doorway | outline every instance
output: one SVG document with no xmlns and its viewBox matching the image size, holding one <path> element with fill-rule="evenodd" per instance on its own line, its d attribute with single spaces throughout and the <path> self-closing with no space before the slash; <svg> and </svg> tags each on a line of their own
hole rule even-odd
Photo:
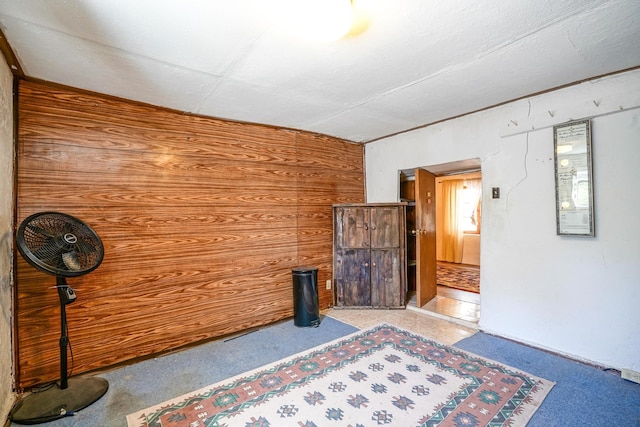
<svg viewBox="0 0 640 427">
<path fill-rule="evenodd" d="M 407 203 L 407 247 L 408 307 L 427 311 L 432 314 L 473 326 L 477 326 L 480 313 L 480 274 L 481 192 L 481 173 L 478 159 L 400 171 L 400 200 Z"/>
</svg>

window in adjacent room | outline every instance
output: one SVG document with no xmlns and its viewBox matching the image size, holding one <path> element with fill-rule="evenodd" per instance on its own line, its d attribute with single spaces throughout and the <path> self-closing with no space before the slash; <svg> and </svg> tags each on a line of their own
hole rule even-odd
<svg viewBox="0 0 640 427">
<path fill-rule="evenodd" d="M 471 180 L 465 180 L 462 187 L 459 191 L 458 198 L 458 209 L 461 220 L 461 228 L 464 233 L 480 233 L 481 215 L 481 179 L 473 179 Z"/>
</svg>

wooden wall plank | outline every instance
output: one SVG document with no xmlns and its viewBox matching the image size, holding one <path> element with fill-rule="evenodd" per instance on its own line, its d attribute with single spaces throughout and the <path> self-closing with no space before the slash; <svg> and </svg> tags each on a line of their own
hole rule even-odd
<svg viewBox="0 0 640 427">
<path fill-rule="evenodd" d="M 88 275 L 67 279 L 78 295 L 78 300 L 66 308 L 74 356 L 74 373 L 85 372 L 265 324 L 293 316 L 291 268 L 302 265 L 318 266 L 321 307 L 331 304 L 331 291 L 325 290 L 324 282 L 332 277 L 332 240 L 331 205 L 337 203 L 364 201 L 362 146 L 333 138 L 289 130 L 204 118 L 44 84 L 21 81 L 19 94 L 17 223 L 32 213 L 51 210 L 69 213 L 94 227 L 106 247 L 103 265 Z M 54 278 L 36 270 L 18 256 L 16 312 L 18 364 L 17 385 L 19 389 L 58 378 L 59 310 Z"/>
<path fill-rule="evenodd" d="M 324 136 L 300 133 L 297 137 L 297 154 L 298 162 L 301 167 L 297 190 L 298 231 L 299 235 L 298 253 L 302 264 L 317 266 L 320 307 L 327 307 L 333 303 L 333 289 L 326 290 L 326 281 L 331 279 L 333 287 L 333 212 L 332 205 L 337 203 L 364 202 L 364 194 L 363 153 L 360 146 L 343 142 L 335 142 Z M 325 150 L 328 145 L 333 150 Z"/>
</svg>

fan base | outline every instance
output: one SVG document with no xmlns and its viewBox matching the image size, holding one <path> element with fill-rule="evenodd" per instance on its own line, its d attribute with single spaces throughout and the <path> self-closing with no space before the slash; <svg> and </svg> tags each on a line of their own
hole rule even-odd
<svg viewBox="0 0 640 427">
<path fill-rule="evenodd" d="M 43 391 L 29 394 L 16 403 L 9 415 L 10 420 L 19 424 L 37 424 L 51 421 L 72 415 L 77 411 L 84 409 L 98 400 L 108 391 L 108 383 L 105 379 L 97 377 L 68 378 L 68 387 L 62 390 L 57 384 L 50 388 Z"/>
</svg>

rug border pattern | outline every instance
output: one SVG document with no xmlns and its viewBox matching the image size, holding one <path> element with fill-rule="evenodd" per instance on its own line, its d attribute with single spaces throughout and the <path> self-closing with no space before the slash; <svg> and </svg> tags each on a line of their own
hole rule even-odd
<svg viewBox="0 0 640 427">
<path fill-rule="evenodd" d="M 517 420 L 525 423 L 535 413 L 535 408 L 523 409 L 523 405 L 537 399 L 542 402 L 553 385 L 552 382 L 524 373 L 519 370 L 480 356 L 449 346 L 402 328 L 385 323 L 361 330 L 289 357 L 282 360 L 236 376 L 127 416 L 128 426 L 161 426 L 160 418 L 166 414 L 210 398 L 247 383 L 301 364 L 350 343 L 362 342 L 369 336 L 382 333 L 393 334 L 446 351 L 446 353 L 480 365 L 485 368 L 502 372 L 519 379 L 522 383 L 517 392 L 501 408 L 494 416 L 489 425 L 496 426 L 512 425 Z M 445 361 L 435 360 L 410 347 L 406 342 L 400 345 L 393 339 L 389 339 L 351 355 L 337 362 L 330 362 L 297 381 L 293 381 L 255 397 L 227 407 L 206 420 L 206 425 L 215 426 L 218 419 L 236 413 L 244 407 L 250 406 L 304 384 L 307 380 L 322 376 L 382 348 L 389 346 L 424 361 L 435 365 L 454 374 L 472 380 L 470 384 L 464 387 L 464 391 L 454 396 L 428 419 L 420 427 L 436 426 L 458 407 L 459 403 L 478 389 L 483 384 L 473 374 L 453 367 Z"/>
</svg>

